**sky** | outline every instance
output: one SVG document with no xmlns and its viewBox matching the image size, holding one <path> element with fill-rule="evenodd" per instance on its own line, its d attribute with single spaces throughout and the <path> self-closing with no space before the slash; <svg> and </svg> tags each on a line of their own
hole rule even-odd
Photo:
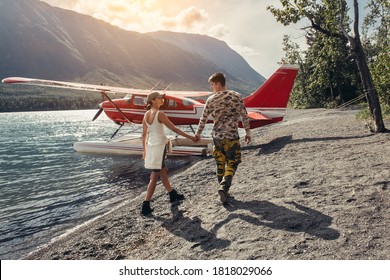
<svg viewBox="0 0 390 280">
<path fill-rule="evenodd" d="M 263 76 L 268 79 L 278 67 L 280 62 L 284 55 L 282 48 L 283 36 L 288 33 L 293 40 L 304 48 L 305 42 L 304 33 L 300 28 L 308 22 L 302 22 L 298 25 L 285 26 L 278 22 L 266 8 L 268 6 L 281 7 L 280 0 L 142 0 L 43 0 L 48 4 L 86 14 L 108 22 L 124 29 L 143 33 L 161 30 L 207 35 L 226 42 L 230 47 L 238 53 L 248 62 L 250 66 Z M 367 0 L 359 0 L 362 7 Z"/>
</svg>

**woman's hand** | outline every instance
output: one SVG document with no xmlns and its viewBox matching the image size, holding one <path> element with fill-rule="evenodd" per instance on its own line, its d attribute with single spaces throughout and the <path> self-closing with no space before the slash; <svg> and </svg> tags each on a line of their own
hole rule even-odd
<svg viewBox="0 0 390 280">
<path fill-rule="evenodd" d="M 199 139 L 195 136 L 190 136 L 190 139 L 195 143 L 199 141 Z"/>
</svg>

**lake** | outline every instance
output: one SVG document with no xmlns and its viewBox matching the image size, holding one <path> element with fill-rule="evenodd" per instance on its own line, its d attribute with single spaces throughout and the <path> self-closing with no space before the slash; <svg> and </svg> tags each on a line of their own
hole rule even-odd
<svg viewBox="0 0 390 280">
<path fill-rule="evenodd" d="M 124 201 L 132 199 L 145 191 L 149 178 L 149 172 L 143 168 L 143 162 L 140 155 L 128 156 L 116 156 L 81 154 L 74 151 L 72 146 L 75 141 L 98 140 L 108 140 L 118 126 L 102 114 L 95 122 L 91 121 L 96 112 L 95 110 L 77 110 L 71 111 L 20 112 L 16 113 L 0 113 L 0 206 L 0 259 L 19 259 L 29 252 L 71 229 L 110 210 Z M 188 157 L 168 158 L 167 165 L 172 172 L 192 163 L 192 159 Z M 127 131 L 139 130 L 141 126 L 128 126 Z"/>
</svg>

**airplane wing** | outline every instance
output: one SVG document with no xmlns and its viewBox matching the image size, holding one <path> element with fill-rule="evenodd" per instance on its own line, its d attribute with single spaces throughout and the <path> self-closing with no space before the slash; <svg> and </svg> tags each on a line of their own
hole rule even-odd
<svg viewBox="0 0 390 280">
<path fill-rule="evenodd" d="M 164 91 L 166 95 L 181 97 L 194 97 L 207 96 L 212 94 L 212 92 L 202 91 L 174 91 L 166 90 L 168 91 Z"/>
<path fill-rule="evenodd" d="M 13 84 L 24 84 L 42 86 L 53 87 L 66 88 L 78 90 L 82 90 L 94 92 L 108 92 L 113 93 L 134 94 L 147 95 L 152 91 L 150 90 L 135 89 L 129 88 L 108 86 L 104 85 L 99 85 L 60 81 L 39 79 L 19 77 L 9 77 L 2 80 L 2 83 Z M 164 93 L 171 96 L 184 97 L 193 97 L 206 96 L 211 94 L 211 92 L 201 91 L 170 91 L 166 90 Z"/>
</svg>

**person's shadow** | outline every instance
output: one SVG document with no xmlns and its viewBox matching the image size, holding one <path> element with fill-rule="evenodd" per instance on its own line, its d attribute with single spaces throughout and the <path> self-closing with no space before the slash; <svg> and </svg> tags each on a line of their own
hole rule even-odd
<svg viewBox="0 0 390 280">
<path fill-rule="evenodd" d="M 195 248 L 199 246 L 205 251 L 209 251 L 215 249 L 221 249 L 225 248 L 229 246 L 231 242 L 229 240 L 217 238 L 215 233 L 208 231 L 201 226 L 201 220 L 197 216 L 191 219 L 183 215 L 183 213 L 178 207 L 179 203 L 174 203 L 171 207 L 172 215 L 172 219 L 167 219 L 160 217 L 155 217 L 155 219 L 162 222 L 162 226 L 175 235 L 193 243 L 191 248 Z"/>
<path fill-rule="evenodd" d="M 270 154 L 278 152 L 288 145 L 298 143 L 307 143 L 321 141 L 328 141 L 351 140 L 364 138 L 368 137 L 372 137 L 373 134 L 368 134 L 366 135 L 357 136 L 335 137 L 321 137 L 294 139 L 292 135 L 285 136 L 276 138 L 267 143 L 256 145 L 250 145 L 242 147 L 241 150 L 245 151 L 246 150 L 258 150 L 257 156 Z"/>
<path fill-rule="evenodd" d="M 241 219 L 249 223 L 259 226 L 266 226 L 275 229 L 293 232 L 304 232 L 325 240 L 336 240 L 340 235 L 338 231 L 329 227 L 332 223 L 333 218 L 320 212 L 301 205 L 295 202 L 288 202 L 300 211 L 291 210 L 285 207 L 276 205 L 270 202 L 254 200 L 246 202 L 238 201 L 240 200 L 231 199 L 229 204 L 224 207 L 231 212 L 226 219 L 215 225 L 213 231 L 216 232 L 225 224 L 234 219 Z M 233 212 L 239 209 L 247 210 L 256 215 L 256 217 L 249 215 Z"/>
</svg>

